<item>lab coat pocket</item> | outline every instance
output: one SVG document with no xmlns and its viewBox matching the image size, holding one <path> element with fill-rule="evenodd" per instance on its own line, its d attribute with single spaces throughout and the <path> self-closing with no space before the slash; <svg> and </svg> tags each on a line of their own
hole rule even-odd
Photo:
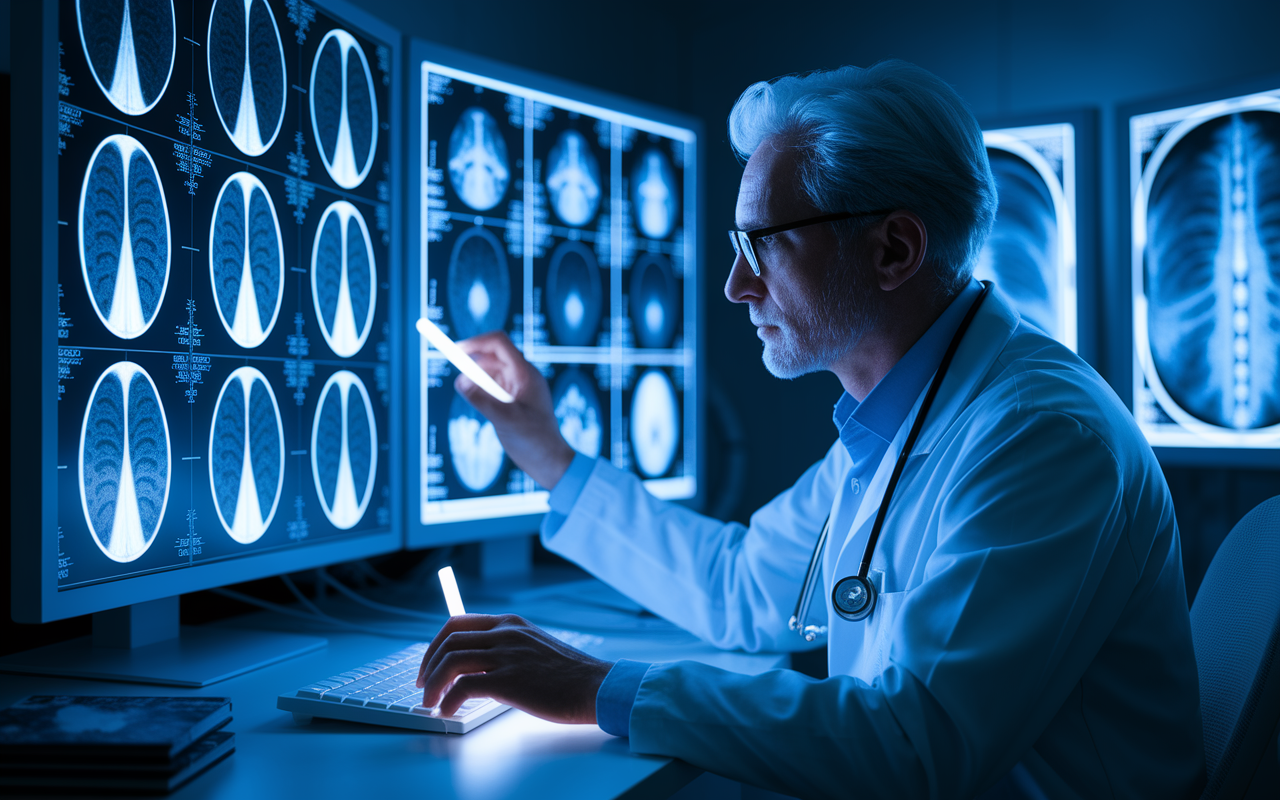
<svg viewBox="0 0 1280 800">
<path fill-rule="evenodd" d="M 872 614 L 861 623 L 845 623 L 867 625 L 864 635 L 864 646 L 854 667 L 854 676 L 872 685 L 886 667 L 895 621 L 907 594 L 905 591 L 879 594 Z"/>
</svg>

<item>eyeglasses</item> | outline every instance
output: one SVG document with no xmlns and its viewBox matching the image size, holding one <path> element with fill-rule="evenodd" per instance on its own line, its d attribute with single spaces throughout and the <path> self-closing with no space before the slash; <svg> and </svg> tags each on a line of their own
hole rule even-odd
<svg viewBox="0 0 1280 800">
<path fill-rule="evenodd" d="M 748 231 L 730 230 L 728 234 L 736 254 L 744 257 L 756 276 L 760 276 L 761 272 L 759 261 L 754 249 L 754 242 L 760 238 L 782 232 L 812 225 L 861 217 L 882 216 L 891 213 L 890 209 L 855 213 L 845 212 L 823 215 L 789 223 Z"/>
</svg>

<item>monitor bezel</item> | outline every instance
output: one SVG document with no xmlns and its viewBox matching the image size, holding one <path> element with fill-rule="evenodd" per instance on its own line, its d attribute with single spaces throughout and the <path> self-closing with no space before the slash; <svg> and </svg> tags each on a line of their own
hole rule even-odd
<svg viewBox="0 0 1280 800">
<path fill-rule="evenodd" d="M 406 191 L 408 271 L 405 320 L 412 318 L 412 300 L 420 290 L 417 256 L 422 245 L 421 230 L 412 221 L 420 218 L 420 193 L 414 189 L 421 179 L 421 166 L 415 154 L 422 132 L 422 63 L 430 62 L 549 94 L 692 131 L 695 138 L 695 257 L 694 282 L 698 305 L 695 335 L 695 382 L 699 388 L 695 402 L 696 426 L 695 496 L 674 502 L 700 510 L 706 498 L 706 444 L 705 425 L 706 393 L 704 287 L 704 237 L 706 184 L 705 137 L 701 120 L 694 116 L 540 72 L 491 59 L 418 38 L 411 38 L 406 49 L 408 135 L 404 143 L 408 162 Z M 406 549 L 417 549 L 533 534 L 539 530 L 545 512 L 426 524 L 421 521 L 421 482 L 418 477 L 421 467 L 418 443 L 421 432 L 417 411 L 420 370 L 419 336 L 409 335 L 405 340 L 406 371 L 405 427 L 407 435 L 405 483 L 406 511 Z"/>
<path fill-rule="evenodd" d="M 58 29 L 60 2 L 14 4 L 11 23 L 25 35 L 13 38 L 11 118 L 32 120 L 29 125 L 11 126 L 13 152 L 34 152 L 36 157 L 13 158 L 11 195 L 22 187 L 22 202 L 12 203 L 12 230 L 37 232 L 11 240 L 11 264 L 38 264 L 40 269 L 10 270 L 11 377 L 39 375 L 39 392 L 18 392 L 18 380 L 11 381 L 11 497 L 40 498 L 34 509 L 11 505 L 11 615 L 17 623 L 42 623 L 399 550 L 403 540 L 402 373 L 393 367 L 390 371 L 392 399 L 390 414 L 390 483 L 393 513 L 389 529 L 360 537 L 184 567 L 58 591 L 56 575 L 59 533 L 57 523 L 57 327 Z M 403 98 L 403 36 L 399 31 L 346 0 L 311 0 L 316 6 L 385 41 L 392 50 L 390 108 L 391 203 L 394 210 L 403 206 L 402 152 Z M 399 364 L 404 354 L 400 303 L 390 306 L 390 364 Z M 401 263 L 403 234 L 393 229 L 390 254 L 394 264 Z M 401 297 L 402 270 L 390 269 L 392 299 Z M 30 330 L 45 331 L 32 347 Z M 403 215 L 392 213 L 394 227 L 399 229 Z"/>
</svg>

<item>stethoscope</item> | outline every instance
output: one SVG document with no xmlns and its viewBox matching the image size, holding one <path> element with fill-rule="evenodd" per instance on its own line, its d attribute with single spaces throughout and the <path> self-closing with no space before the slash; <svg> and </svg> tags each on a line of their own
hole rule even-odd
<svg viewBox="0 0 1280 800">
<path fill-rule="evenodd" d="M 876 606 L 878 591 L 868 577 L 872 558 L 896 487 L 936 395 L 959 345 L 992 285 L 991 281 L 983 281 L 981 292 L 969 309 L 950 342 L 913 423 L 885 490 L 878 512 L 864 550 L 858 573 L 838 580 L 832 591 L 832 605 L 839 617 L 851 621 L 861 621 L 870 616 Z M 790 629 L 797 632 L 810 642 L 827 633 L 827 625 L 800 625 L 807 616 L 817 584 L 820 565 L 833 519 L 828 515 L 810 561 L 794 613 L 789 622 Z"/>
</svg>

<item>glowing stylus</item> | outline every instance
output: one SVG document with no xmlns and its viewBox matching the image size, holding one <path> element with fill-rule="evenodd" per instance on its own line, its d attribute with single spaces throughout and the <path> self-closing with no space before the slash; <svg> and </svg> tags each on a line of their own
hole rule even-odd
<svg viewBox="0 0 1280 800">
<path fill-rule="evenodd" d="M 437 571 L 442 587 L 450 616 L 459 616 L 466 614 L 454 573 L 451 566 L 447 566 Z"/>
<path fill-rule="evenodd" d="M 467 354 L 431 321 L 425 318 L 420 318 L 416 325 L 418 332 L 422 335 L 461 372 L 493 397 L 504 403 L 512 403 L 515 399 L 507 392 Z"/>
</svg>

